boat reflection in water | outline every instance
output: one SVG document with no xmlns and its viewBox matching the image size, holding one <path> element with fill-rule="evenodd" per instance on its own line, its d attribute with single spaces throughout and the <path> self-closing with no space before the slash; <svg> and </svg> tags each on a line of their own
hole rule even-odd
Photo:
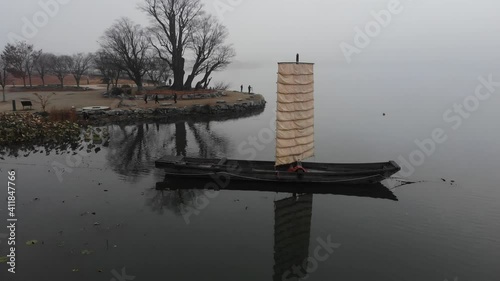
<svg viewBox="0 0 500 281">
<path fill-rule="evenodd" d="M 349 196 L 365 197 L 398 201 L 397 197 L 387 188 L 380 183 L 363 186 L 319 185 L 287 184 L 244 182 L 233 181 L 226 184 L 222 190 L 275 192 L 292 194 L 285 198 L 274 202 L 274 256 L 273 281 L 292 280 L 300 280 L 307 277 L 308 258 L 312 256 L 309 250 L 313 201 L 314 194 L 325 194 Z M 158 193 L 165 195 L 164 190 L 169 190 L 173 192 L 198 193 L 205 189 L 216 186 L 214 181 L 191 179 L 179 179 L 166 177 L 164 181 L 157 184 Z"/>
<path fill-rule="evenodd" d="M 385 199 L 396 201 L 398 200 L 392 191 L 380 183 L 361 185 L 323 184 L 291 183 L 258 182 L 230 181 L 229 177 L 225 179 L 220 178 L 211 180 L 205 179 L 197 179 L 175 178 L 166 176 L 163 182 L 158 182 L 155 187 L 159 190 L 193 190 L 214 189 L 240 191 L 250 191 L 273 192 L 299 194 L 324 194 L 339 195 Z"/>
</svg>

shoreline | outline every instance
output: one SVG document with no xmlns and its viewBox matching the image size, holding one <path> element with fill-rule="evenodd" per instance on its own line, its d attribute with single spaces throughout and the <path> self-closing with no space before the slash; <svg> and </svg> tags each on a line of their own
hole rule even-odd
<svg viewBox="0 0 500 281">
<path fill-rule="evenodd" d="M 81 109 L 85 107 L 92 107 L 96 106 L 107 107 L 111 109 L 124 108 L 160 108 L 165 103 L 172 103 L 171 107 L 189 107 L 198 104 L 205 105 L 203 104 L 215 105 L 220 101 L 230 104 L 250 100 L 263 100 L 262 95 L 256 94 L 250 94 L 237 91 L 224 90 L 212 91 L 194 91 L 174 92 L 178 94 L 177 104 L 174 104 L 172 93 L 163 89 L 151 90 L 147 93 L 148 103 L 144 102 L 144 95 L 115 96 L 109 97 L 106 92 L 106 88 L 101 85 L 91 85 L 92 88 L 85 90 L 76 90 L 69 88 L 60 91 L 50 92 L 39 92 L 40 95 L 45 97 L 50 96 L 46 111 L 57 110 Z M 23 89 L 23 91 L 11 91 L 7 87 L 6 96 L 6 102 L 0 101 L 0 113 L 9 112 L 13 112 L 12 101 L 15 100 L 17 113 L 43 111 L 39 98 L 34 95 L 38 91 L 27 89 Z M 32 108 L 24 110 L 20 101 L 32 101 Z M 158 93 L 159 103 L 155 104 L 154 98 Z"/>
<path fill-rule="evenodd" d="M 258 115 L 264 111 L 267 102 L 263 99 L 249 101 L 243 101 L 238 103 L 228 104 L 217 104 L 213 105 L 207 104 L 196 104 L 191 106 L 179 107 L 140 108 L 122 109 L 113 109 L 105 111 L 94 111 L 84 112 L 89 115 L 87 120 L 85 120 L 83 111 L 76 113 L 85 125 L 92 125 L 96 126 L 110 124 L 118 124 L 128 123 L 126 124 L 141 123 L 151 121 L 165 123 L 172 123 L 184 121 L 193 121 L 197 122 L 204 121 L 225 121 L 243 118 Z"/>
<path fill-rule="evenodd" d="M 98 107 L 96 111 L 91 107 L 69 108 L 65 106 L 53 107 L 46 112 L 39 110 L 0 111 L 0 116 L 10 123 L 1 130 L 0 142 L 12 148 L 21 147 L 30 147 L 47 144 L 47 140 L 53 139 L 58 145 L 68 145 L 73 141 L 67 142 L 62 136 L 70 132 L 74 135 L 73 129 L 83 130 L 90 127 L 96 127 L 110 125 L 136 125 L 150 122 L 157 123 L 202 122 L 220 122 L 240 119 L 258 115 L 265 111 L 266 102 L 262 95 L 248 94 L 230 91 L 213 93 L 208 97 L 204 96 L 185 96 L 176 103 L 163 99 L 161 103 L 153 101 L 146 103 L 137 99 L 131 100 L 111 98 L 105 100 L 113 105 Z M 66 99 L 58 101 L 59 105 L 75 102 L 71 98 L 78 94 L 65 94 L 59 95 Z M 9 102 L 0 104 L 5 108 Z M 84 101 L 89 102 L 89 96 Z M 33 125 L 26 126 L 28 123 Z"/>
</svg>

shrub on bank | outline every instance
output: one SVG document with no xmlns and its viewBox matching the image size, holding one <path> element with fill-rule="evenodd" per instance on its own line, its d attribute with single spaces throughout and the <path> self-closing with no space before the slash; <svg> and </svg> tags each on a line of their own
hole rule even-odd
<svg viewBox="0 0 500 281">
<path fill-rule="evenodd" d="M 118 96 L 124 93 L 124 90 L 120 88 L 115 87 L 111 89 L 111 95 L 114 96 Z"/>
<path fill-rule="evenodd" d="M 58 109 L 52 108 L 54 109 L 51 109 L 48 115 L 48 117 L 49 121 L 56 122 L 66 121 L 77 122 L 78 120 L 78 116 L 75 110 L 69 109 Z"/>
</svg>

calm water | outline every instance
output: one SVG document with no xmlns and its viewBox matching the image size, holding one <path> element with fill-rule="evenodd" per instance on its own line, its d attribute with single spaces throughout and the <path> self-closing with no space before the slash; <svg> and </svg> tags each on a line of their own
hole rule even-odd
<svg viewBox="0 0 500 281">
<path fill-rule="evenodd" d="M 156 191 L 155 184 L 164 180 L 162 171 L 154 169 L 154 161 L 164 155 L 177 154 L 192 156 L 273 159 L 275 143 L 267 137 L 274 121 L 275 63 L 252 69 L 235 69 L 227 74 L 236 88 L 240 83 L 250 84 L 269 101 L 265 112 L 257 116 L 225 122 L 162 124 L 144 124 L 136 126 L 108 126 L 112 137 L 109 147 L 85 157 L 76 167 L 66 171 L 60 181 L 53 170 L 54 163 L 66 163 L 67 154 L 37 153 L 24 157 L 6 157 L 0 164 L 2 180 L 7 181 L 6 170 L 14 168 L 18 173 L 17 275 L 6 275 L 6 264 L 0 264 L 1 280 L 130 280 L 190 280 L 294 280 L 294 266 L 311 256 L 308 280 L 498 280 L 500 253 L 499 159 L 500 127 L 500 87 L 456 128 L 442 117 L 445 112 L 471 95 L 479 84 L 478 77 L 492 74 L 495 81 L 500 80 L 500 74 L 489 69 L 468 65 L 368 64 L 338 68 L 333 64 L 316 64 L 316 157 L 311 161 L 332 162 L 367 162 L 403 159 L 411 164 L 410 154 L 418 161 L 399 176 L 419 183 L 397 187 L 397 180 L 385 183 L 399 200 L 362 196 L 324 195 L 302 196 L 296 199 L 291 195 L 261 192 L 223 191 L 206 200 L 202 191 Z M 437 145 L 428 156 L 414 143 L 432 137 L 434 129 L 441 129 L 447 140 Z M 7 246 L 5 239 L 0 238 L 0 256 L 6 256 Z M 6 203 L 1 203 L 1 225 L 6 224 Z M 189 207 L 196 209 L 197 213 L 187 217 L 180 211 Z M 249 137 L 261 138 L 256 149 L 248 144 Z M 316 250 L 329 241 L 333 244 L 327 249 Z M 24 242 L 37 239 L 39 244 L 28 246 Z M 304 273 L 301 265 L 295 268 Z"/>
</svg>

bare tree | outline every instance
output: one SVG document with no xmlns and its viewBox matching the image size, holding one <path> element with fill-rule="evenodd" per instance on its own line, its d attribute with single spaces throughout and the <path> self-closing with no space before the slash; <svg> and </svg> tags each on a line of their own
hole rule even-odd
<svg viewBox="0 0 500 281">
<path fill-rule="evenodd" d="M 110 55 L 110 57 L 117 59 L 116 63 L 125 71 L 131 80 L 135 82 L 139 90 L 141 90 L 143 86 L 143 78 L 147 70 L 148 60 L 149 40 L 146 33 L 142 27 L 136 24 L 131 20 L 127 18 L 121 18 L 114 23 L 111 27 L 106 30 L 100 41 L 101 48 Z"/>
<path fill-rule="evenodd" d="M 5 102 L 6 100 L 5 92 L 5 88 L 7 84 L 7 78 L 8 74 L 7 69 L 7 65 L 3 58 L 1 56 L 0 59 L 0 85 L 2 88 L 2 101 Z"/>
<path fill-rule="evenodd" d="M 55 94 L 56 93 L 53 93 L 49 95 L 41 95 L 37 93 L 32 94 L 34 95 L 38 98 L 39 102 L 41 105 L 43 112 L 47 111 L 46 110 L 47 105 L 49 104 L 50 100 Z"/>
<path fill-rule="evenodd" d="M 196 76 L 205 71 L 203 66 L 209 62 L 209 60 L 213 60 L 213 56 L 217 55 L 216 52 L 223 47 L 223 45 L 228 36 L 228 33 L 226 27 L 218 22 L 216 18 L 210 15 L 206 15 L 198 20 L 197 26 L 190 35 L 192 39 L 189 49 L 193 54 L 195 59 L 190 75 L 188 76 L 184 85 L 184 88 L 188 89 L 192 89 L 192 84 Z"/>
<path fill-rule="evenodd" d="M 26 87 L 26 79 L 29 75 L 29 79 L 31 82 L 31 72 L 33 61 L 34 46 L 29 44 L 25 42 L 17 42 L 14 44 L 7 44 L 1 56 L 5 61 L 7 65 L 7 69 L 10 74 L 17 78 L 22 78 L 23 80 L 24 87 Z"/>
<path fill-rule="evenodd" d="M 115 87 L 117 87 L 118 81 L 122 70 L 117 62 L 118 59 L 114 58 L 112 55 L 101 49 L 93 55 L 94 61 L 93 59 L 94 66 L 100 73 L 102 77 L 102 81 L 107 84 L 107 90 L 108 92 L 111 84 Z"/>
<path fill-rule="evenodd" d="M 159 86 L 162 82 L 164 82 L 168 80 L 171 74 L 171 70 L 168 64 L 157 56 L 153 56 L 149 58 L 149 63 L 147 71 L 147 75 L 149 79 L 155 86 Z"/>
<path fill-rule="evenodd" d="M 174 79 L 173 88 L 180 90 L 184 88 L 185 62 L 184 54 L 188 47 L 192 39 L 190 35 L 199 24 L 200 18 L 203 14 L 201 0 L 145 0 L 144 4 L 139 7 L 148 14 L 153 23 L 150 30 L 154 38 L 151 42 L 159 57 L 169 65 L 173 72 Z"/>
<path fill-rule="evenodd" d="M 36 62 L 40 57 L 42 53 L 42 50 L 37 50 L 39 51 L 32 51 L 28 58 L 28 59 L 26 62 L 26 69 L 29 81 L 29 84 L 31 88 L 32 86 L 32 77 L 34 70 Z"/>
<path fill-rule="evenodd" d="M 224 90 L 224 91 L 228 89 L 229 89 L 230 85 L 229 83 L 221 82 L 216 82 L 214 86 L 214 89 L 217 90 Z"/>
<path fill-rule="evenodd" d="M 61 87 L 64 87 L 64 78 L 71 73 L 71 68 L 73 63 L 72 61 L 72 57 L 66 55 L 62 55 L 60 56 L 56 56 L 54 62 L 51 63 L 51 67 L 50 72 L 53 74 L 59 79 Z"/>
<path fill-rule="evenodd" d="M 35 62 L 34 64 L 34 68 L 37 72 L 42 81 L 42 86 L 45 86 L 45 77 L 53 66 L 52 64 L 55 62 L 56 57 L 54 54 L 50 53 L 41 53 L 41 54 Z"/>
<path fill-rule="evenodd" d="M 91 54 L 87 54 L 79 53 L 72 56 L 72 60 L 73 62 L 70 69 L 77 84 L 77 87 L 80 87 L 80 84 L 81 78 L 89 69 L 91 65 L 93 58 Z"/>
<path fill-rule="evenodd" d="M 203 68 L 205 72 L 203 78 L 197 83 L 196 88 L 207 88 L 209 83 L 211 74 L 215 71 L 219 71 L 224 69 L 230 64 L 232 59 L 235 55 L 235 52 L 232 46 L 228 45 L 224 45 L 222 46 L 218 46 L 213 56 L 208 60 Z"/>
</svg>

